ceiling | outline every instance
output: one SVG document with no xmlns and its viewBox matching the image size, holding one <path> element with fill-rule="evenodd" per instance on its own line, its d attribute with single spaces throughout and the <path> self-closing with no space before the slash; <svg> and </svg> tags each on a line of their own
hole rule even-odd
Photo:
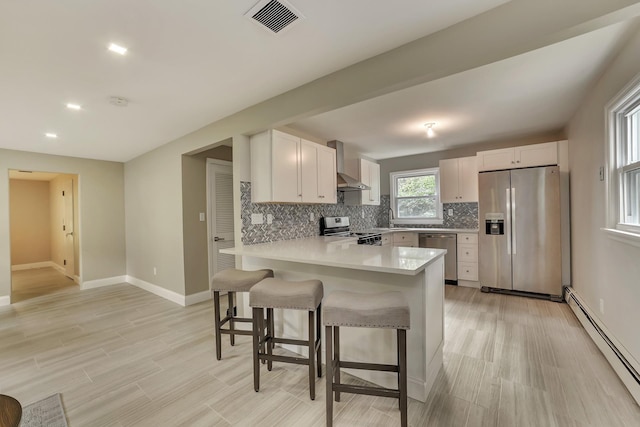
<svg viewBox="0 0 640 427">
<path fill-rule="evenodd" d="M 244 16 L 258 0 L 234 0 L 230 1 L 188 0 L 176 2 L 153 0 L 94 0 L 90 1 L 6 0 L 0 5 L 0 148 L 106 160 L 126 161 L 226 116 L 320 77 L 449 26 L 502 4 L 506 0 L 450 0 L 403 2 L 401 8 L 366 0 L 289 0 L 306 18 L 282 34 L 271 34 Z M 107 51 L 111 42 L 126 46 L 129 50 L 124 57 Z M 113 106 L 108 101 L 111 96 L 125 97 L 130 101 L 127 107 Z M 71 111 L 64 106 L 68 103 L 82 104 L 82 111 Z M 48 139 L 43 135 L 48 132 L 57 133 L 58 139 Z"/>
<path fill-rule="evenodd" d="M 290 128 L 327 140 L 339 139 L 356 151 L 371 158 L 380 159 L 452 149 L 463 145 L 487 141 L 530 136 L 563 129 L 599 74 L 636 28 L 633 24 L 628 22 L 614 25 L 527 53 L 451 76 L 374 98 L 289 124 Z M 424 124 L 434 122 L 435 137 L 427 138 Z"/>
</svg>

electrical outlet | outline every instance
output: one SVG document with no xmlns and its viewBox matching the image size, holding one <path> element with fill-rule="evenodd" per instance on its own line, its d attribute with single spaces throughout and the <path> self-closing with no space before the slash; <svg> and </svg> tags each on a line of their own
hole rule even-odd
<svg viewBox="0 0 640 427">
<path fill-rule="evenodd" d="M 605 177 L 604 165 L 599 168 L 599 175 L 600 181 L 604 181 Z"/>
<path fill-rule="evenodd" d="M 153 275 L 156 276 L 157 272 L 157 271 L 156 267 L 153 267 Z"/>
<path fill-rule="evenodd" d="M 272 214 L 267 214 L 267 224 L 272 224 L 274 218 Z"/>
<path fill-rule="evenodd" d="M 204 212 L 200 212 L 199 215 L 199 221 L 204 222 L 205 220 L 205 214 Z"/>
<path fill-rule="evenodd" d="M 363 209 L 361 214 L 362 218 L 363 220 L 365 217 L 365 213 Z"/>
<path fill-rule="evenodd" d="M 313 222 L 315 218 L 315 216 L 313 212 L 312 211 L 309 215 L 309 218 L 310 222 Z"/>
<path fill-rule="evenodd" d="M 605 300 L 601 299 L 599 301 L 599 306 L 600 314 L 604 315 L 604 301 Z"/>
<path fill-rule="evenodd" d="M 264 215 L 260 213 L 256 214 L 251 214 L 251 224 L 254 225 L 264 224 Z"/>
<path fill-rule="evenodd" d="M 450 208 L 448 210 L 448 216 L 453 216 L 453 210 L 454 209 Z"/>
</svg>

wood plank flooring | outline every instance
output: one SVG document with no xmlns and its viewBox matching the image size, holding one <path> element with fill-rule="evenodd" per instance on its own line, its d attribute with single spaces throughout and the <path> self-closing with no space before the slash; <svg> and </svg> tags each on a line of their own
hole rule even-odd
<svg viewBox="0 0 640 427">
<path fill-rule="evenodd" d="M 61 393 L 70 426 L 324 426 L 324 378 L 318 380 L 316 401 L 308 400 L 307 367 L 275 363 L 272 373 L 263 369 L 260 393 L 253 392 L 250 337 L 239 337 L 234 348 L 224 338 L 223 361 L 215 361 L 212 303 L 207 302 L 184 308 L 127 284 L 83 291 L 74 287 L 0 308 L 0 393 L 12 395 L 25 405 L 54 393 Z M 445 362 L 426 404 L 411 400 L 408 408 L 411 426 L 640 426 L 640 410 L 566 305 L 523 298 L 481 293 L 474 289 L 447 286 Z M 335 426 L 399 426 L 397 403 L 390 399 L 344 394 L 342 402 L 335 404 Z"/>
</svg>

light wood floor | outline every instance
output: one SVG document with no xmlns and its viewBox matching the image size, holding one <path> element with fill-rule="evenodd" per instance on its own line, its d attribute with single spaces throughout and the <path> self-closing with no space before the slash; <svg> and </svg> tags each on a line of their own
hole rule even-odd
<svg viewBox="0 0 640 427">
<path fill-rule="evenodd" d="M 0 393 L 12 395 L 25 405 L 54 393 L 61 393 L 70 426 L 324 426 L 324 378 L 318 381 L 316 402 L 308 400 L 307 367 L 276 363 L 272 372 L 263 371 L 261 392 L 253 392 L 249 337 L 240 337 L 233 349 L 225 339 L 222 361 L 216 362 L 212 330 L 213 312 L 210 302 L 184 308 L 127 284 L 83 291 L 72 288 L 0 308 Z M 427 403 L 409 401 L 410 425 L 417 426 L 640 426 L 640 410 L 566 305 L 516 297 L 482 294 L 476 290 L 447 286 L 445 363 Z M 343 395 L 343 402 L 336 404 L 335 426 L 399 426 L 397 403 L 391 399 Z"/>
<path fill-rule="evenodd" d="M 57 292 L 62 289 L 73 287 L 79 288 L 73 280 L 51 267 L 46 267 L 42 268 L 14 271 L 12 273 L 12 291 L 11 300 L 13 303 Z"/>
</svg>

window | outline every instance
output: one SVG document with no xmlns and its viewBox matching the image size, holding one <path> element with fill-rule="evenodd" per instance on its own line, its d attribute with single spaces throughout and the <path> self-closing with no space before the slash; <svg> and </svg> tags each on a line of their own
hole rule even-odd
<svg viewBox="0 0 640 427">
<path fill-rule="evenodd" d="M 394 216 L 393 223 L 403 223 L 442 224 L 442 206 L 440 202 L 439 187 L 439 168 L 427 169 L 398 172 L 390 173 L 391 185 L 391 206 Z"/>
<path fill-rule="evenodd" d="M 607 107 L 608 135 L 608 164 L 609 168 L 608 205 L 608 227 L 615 230 L 640 236 L 640 75 L 618 95 L 611 102 Z"/>
</svg>

